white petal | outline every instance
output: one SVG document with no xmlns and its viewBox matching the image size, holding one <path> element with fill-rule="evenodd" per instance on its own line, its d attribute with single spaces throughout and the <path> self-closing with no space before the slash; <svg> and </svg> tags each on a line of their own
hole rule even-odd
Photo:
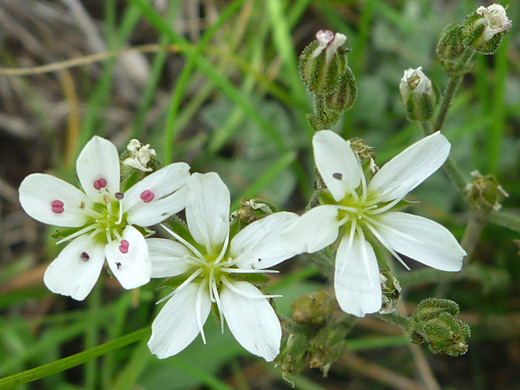
<svg viewBox="0 0 520 390">
<path fill-rule="evenodd" d="M 376 194 L 381 201 L 389 201 L 402 198 L 425 180 L 438 169 L 441 167 L 448 157 L 451 145 L 444 135 L 439 132 L 436 132 L 410 146 L 383 166 L 376 174 L 368 185 L 368 192 L 372 194 Z"/>
<path fill-rule="evenodd" d="M 85 215 L 80 212 L 80 207 L 91 203 L 84 193 L 68 183 L 50 175 L 37 173 L 27 176 L 22 182 L 19 189 L 20 202 L 25 212 L 33 218 L 41 222 L 52 225 L 67 227 L 78 227 L 83 225 L 87 219 Z M 63 212 L 53 212 L 53 207 L 52 203 L 56 201 L 63 202 Z"/>
<path fill-rule="evenodd" d="M 125 289 L 132 289 L 143 285 L 149 282 L 151 274 L 151 263 L 149 257 L 147 244 L 143 236 L 137 229 L 129 225 L 123 230 L 122 241 L 115 240 L 106 245 L 105 252 L 108 264 L 113 274 Z"/>
<path fill-rule="evenodd" d="M 225 287 L 220 295 L 221 307 L 230 330 L 237 341 L 247 350 L 253 354 L 262 357 L 267 361 L 272 361 L 277 356 L 279 352 L 282 333 L 280 323 L 273 309 L 267 300 L 262 297 L 262 293 L 255 287 L 249 283 L 245 282 L 233 282 L 234 287 L 248 295 L 258 296 L 260 298 L 247 298 L 236 293 Z"/>
<path fill-rule="evenodd" d="M 238 233 L 232 240 L 230 247 L 230 256 L 236 261 L 239 268 L 251 268 L 262 269 L 271 267 L 295 255 L 297 253 L 286 246 L 279 235 L 300 218 L 296 214 L 287 212 L 278 212 L 265 217 L 264 218 L 249 225 Z"/>
<path fill-rule="evenodd" d="M 211 253 L 218 249 L 224 243 L 229 232 L 229 222 L 230 194 L 227 187 L 216 173 L 211 173 L 203 174 L 195 173 L 190 178 L 188 182 L 188 197 L 186 203 L 186 217 L 189 230 L 196 242 L 204 246 Z"/>
<path fill-rule="evenodd" d="M 44 282 L 48 289 L 54 293 L 69 296 L 76 300 L 83 300 L 91 291 L 99 277 L 105 259 L 104 244 L 96 243 L 89 235 L 82 235 L 74 240 L 65 247 L 54 261 L 48 267 L 44 275 Z"/>
<path fill-rule="evenodd" d="M 129 211 L 129 215 L 133 215 L 137 209 L 153 205 L 162 199 L 170 195 L 184 186 L 185 186 L 189 177 L 189 165 L 185 163 L 173 163 L 151 174 L 133 186 L 124 194 L 123 205 L 125 211 Z M 142 195 L 148 192 L 154 195 L 151 199 L 143 196 L 147 203 L 142 199 Z"/>
<path fill-rule="evenodd" d="M 191 251 L 181 244 L 169 239 L 151 238 L 146 240 L 148 247 L 152 270 L 151 277 L 153 278 L 170 277 L 182 274 L 186 272 L 190 269 L 190 265 L 185 259 L 189 257 L 194 257 Z"/>
<path fill-rule="evenodd" d="M 323 205 L 314 208 L 305 213 L 286 230 L 281 235 L 281 240 L 285 246 L 296 253 L 312 253 L 322 249 L 333 243 L 337 239 L 339 227 L 337 219 L 338 213 L 338 207 L 331 205 Z"/>
<path fill-rule="evenodd" d="M 142 202 L 131 208 L 128 212 L 128 216 L 127 220 L 130 224 L 134 224 L 140 226 L 150 226 L 161 222 L 185 208 L 187 195 L 188 192 L 187 187 L 183 187 L 172 194 L 156 201 L 155 199 L 148 203 Z"/>
<path fill-rule="evenodd" d="M 363 174 L 358 160 L 350 147 L 349 143 L 337 134 L 329 130 L 322 130 L 314 134 L 313 141 L 314 156 L 317 168 L 321 175 L 327 187 L 336 201 L 339 201 L 344 198 L 347 192 L 351 192 L 359 186 L 362 174 Z"/>
<path fill-rule="evenodd" d="M 401 212 L 392 212 L 379 216 L 378 221 L 383 225 L 375 227 L 386 242 L 393 250 L 431 267 L 444 271 L 459 271 L 462 267 L 462 261 L 466 253 L 449 230 L 437 223 L 426 218 Z"/>
<path fill-rule="evenodd" d="M 342 310 L 347 313 L 362 317 L 366 314 L 376 312 L 381 308 L 382 302 L 382 296 L 379 270 L 376 256 L 371 245 L 365 240 L 360 238 L 356 235 L 353 240 L 351 247 L 349 245 L 349 238 L 346 234 L 342 239 L 336 255 L 334 286 L 337 300 Z"/>
<path fill-rule="evenodd" d="M 192 283 L 175 293 L 171 299 L 166 303 L 152 324 L 152 334 L 148 344 L 149 350 L 159 358 L 162 359 L 175 355 L 187 347 L 195 338 L 199 333 L 199 328 L 197 322 L 196 305 L 198 284 Z M 209 294 L 200 294 L 200 315 L 202 324 L 204 324 L 210 312 L 211 305 Z"/>
<path fill-rule="evenodd" d="M 78 178 L 83 189 L 90 199 L 97 201 L 101 199 L 104 190 L 97 189 L 99 181 L 104 181 L 104 187 L 109 193 L 114 194 L 119 191 L 120 185 L 120 165 L 118 152 L 114 144 L 107 140 L 98 136 L 94 136 L 85 146 L 78 157 L 76 167 Z"/>
</svg>

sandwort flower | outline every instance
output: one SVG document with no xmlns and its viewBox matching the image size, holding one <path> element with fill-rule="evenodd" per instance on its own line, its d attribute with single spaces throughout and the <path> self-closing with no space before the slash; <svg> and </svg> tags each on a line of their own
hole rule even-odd
<svg viewBox="0 0 520 390">
<path fill-rule="evenodd" d="M 487 41 L 491 39 L 495 35 L 501 32 L 509 30 L 512 26 L 512 22 L 508 19 L 505 8 L 501 5 L 497 4 L 493 4 L 486 8 L 482 6 L 479 7 L 476 12 L 479 16 L 480 14 L 483 18 L 483 23 L 485 23 L 484 40 Z"/>
<path fill-rule="evenodd" d="M 184 208 L 186 192 L 183 188 L 189 176 L 189 166 L 184 163 L 171 164 L 151 174 L 124 193 L 120 192 L 120 163 L 116 147 L 108 140 L 95 136 L 89 141 L 80 154 L 77 161 L 77 175 L 83 191 L 60 179 L 47 174 L 35 173 L 25 178 L 19 189 L 20 202 L 24 210 L 34 219 L 47 224 L 71 228 L 71 233 L 57 243 L 71 241 L 45 271 L 44 283 L 52 291 L 81 301 L 89 294 L 100 274 L 105 258 L 111 271 L 125 289 L 135 288 L 148 282 L 151 274 L 151 267 L 143 228 L 161 222 Z"/>
<path fill-rule="evenodd" d="M 274 213 L 250 224 L 230 240 L 230 226 L 229 222 L 230 200 L 229 190 L 216 173 L 201 174 L 195 173 L 188 181 L 188 194 L 186 204 L 186 216 L 188 228 L 192 238 L 191 242 L 168 229 L 176 241 L 156 238 L 147 239 L 152 263 L 152 277 L 184 277 L 184 281 L 170 294 L 162 300 L 169 299 L 152 324 L 152 335 L 148 345 L 151 351 L 161 359 L 177 354 L 189 345 L 199 333 L 205 343 L 203 326 L 214 302 L 224 331 L 224 318 L 233 336 L 248 351 L 271 362 L 278 354 L 281 340 L 281 325 L 267 298 L 274 297 L 264 295 L 254 286 L 241 278 L 247 274 L 277 272 L 265 270 L 293 256 L 294 252 L 283 247 L 279 235 L 299 217 L 295 214 L 286 212 Z"/>
<path fill-rule="evenodd" d="M 439 168 L 447 158 L 451 144 L 438 132 L 419 141 L 405 150 L 381 168 L 368 184 L 360 164 L 349 143 L 329 129 L 315 133 L 313 140 L 314 155 L 317 168 L 328 190 L 321 194 L 321 205 L 309 210 L 282 235 L 288 244 L 297 244 L 293 248 L 297 253 L 318 251 L 332 244 L 340 236 L 340 241 L 336 256 L 334 284 L 337 299 L 343 311 L 360 317 L 380 310 L 382 303 L 382 295 L 378 262 L 372 246 L 366 238 L 365 232 L 369 232 L 397 258 L 404 264 L 398 253 L 409 257 L 429 266 L 446 271 L 460 271 L 465 252 L 450 232 L 439 224 L 428 219 L 392 210 L 406 195 Z"/>
</svg>

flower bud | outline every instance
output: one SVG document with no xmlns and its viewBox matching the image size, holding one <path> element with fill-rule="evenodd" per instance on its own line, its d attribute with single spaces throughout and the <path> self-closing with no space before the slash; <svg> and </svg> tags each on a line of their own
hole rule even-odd
<svg viewBox="0 0 520 390">
<path fill-rule="evenodd" d="M 464 39 L 463 27 L 457 23 L 454 23 L 447 26 L 442 32 L 439 40 L 437 44 L 436 52 L 446 73 L 455 76 L 461 76 L 471 71 L 471 67 L 465 64 L 459 64 L 459 60 L 465 48 Z"/>
<path fill-rule="evenodd" d="M 312 368 L 319 368 L 322 372 L 324 377 L 326 377 L 332 363 L 338 360 L 344 353 L 348 343 L 346 339 L 346 335 L 350 329 L 344 321 L 339 320 L 319 330 L 315 337 L 310 340 L 310 346 L 308 350 L 309 360 L 309 366 Z"/>
<path fill-rule="evenodd" d="M 397 305 L 399 301 L 400 295 L 402 290 L 399 282 L 396 278 L 387 271 L 382 271 L 380 275 L 381 280 L 382 292 L 382 306 L 378 313 L 383 314 L 389 314 L 397 311 Z"/>
<path fill-rule="evenodd" d="M 320 326 L 329 320 L 332 314 L 335 310 L 337 306 L 334 298 L 326 291 L 319 291 L 311 293 L 305 294 L 298 297 L 290 306 L 293 310 L 293 319 L 296 323 L 313 327 Z"/>
<path fill-rule="evenodd" d="M 466 189 L 469 199 L 473 205 L 480 209 L 484 209 L 491 210 L 491 209 L 498 210 L 502 207 L 501 203 L 505 198 L 509 196 L 505 190 L 501 186 L 494 175 L 490 175 L 482 176 L 477 170 L 471 173 L 474 178 L 473 183 L 469 184 Z"/>
<path fill-rule="evenodd" d="M 328 109 L 338 111 L 344 111 L 350 109 L 354 103 L 356 99 L 357 95 L 357 89 L 354 75 L 351 69 L 347 65 L 345 71 L 341 78 L 337 88 L 333 90 L 330 94 L 326 96 L 325 103 Z"/>
<path fill-rule="evenodd" d="M 126 150 L 120 155 L 121 167 L 121 187 L 124 192 L 138 181 L 143 179 L 148 174 L 161 168 L 163 163 L 156 157 L 156 151 L 151 148 L 149 144 L 144 145 L 136 139 L 132 139 L 128 144 Z"/>
<path fill-rule="evenodd" d="M 410 68 L 404 71 L 404 75 L 399 85 L 401 99 L 409 120 L 424 121 L 428 120 L 432 117 L 437 100 L 437 95 L 434 90 L 431 81 L 422 71 L 422 67 L 418 67 L 417 69 Z"/>
<path fill-rule="evenodd" d="M 466 339 L 471 336 L 470 327 L 462 321 L 455 318 L 459 311 L 458 305 L 453 301 L 446 299 L 429 298 L 422 301 L 418 306 L 417 310 L 410 318 L 410 326 L 409 330 L 411 339 L 414 343 L 419 344 L 424 342 L 428 343 L 428 347 L 432 353 L 443 353 L 452 356 L 458 356 L 467 352 L 468 348 Z"/>
<path fill-rule="evenodd" d="M 274 206 L 267 202 L 258 199 L 252 198 L 244 198 L 239 201 L 239 208 L 234 212 L 230 215 L 231 222 L 239 221 L 241 226 L 246 226 L 253 222 L 262 218 L 274 212 Z"/>
<path fill-rule="evenodd" d="M 303 51 L 299 60 L 299 69 L 301 77 L 310 92 L 322 95 L 327 95 L 334 91 L 341 80 L 347 66 L 346 58 L 342 50 L 338 50 L 346 41 L 345 35 L 326 30 L 320 30 L 316 35 L 317 40 L 310 43 Z"/>
<path fill-rule="evenodd" d="M 478 8 L 475 12 L 467 16 L 464 27 L 464 32 L 466 44 L 474 47 L 477 52 L 488 55 L 494 54 L 499 47 L 502 40 L 507 31 L 512 27 L 512 22 L 508 18 L 504 7 L 498 4 L 494 4 L 486 8 L 482 6 Z"/>
<path fill-rule="evenodd" d="M 291 333 L 288 338 L 287 341 L 278 357 L 276 359 L 276 364 L 280 366 L 284 375 L 297 375 L 301 373 L 305 367 L 306 357 L 309 343 L 307 337 L 302 333 Z"/>
</svg>

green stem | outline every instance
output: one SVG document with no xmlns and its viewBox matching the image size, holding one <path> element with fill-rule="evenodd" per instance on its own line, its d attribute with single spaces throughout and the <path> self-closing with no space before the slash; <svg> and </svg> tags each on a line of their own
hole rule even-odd
<svg viewBox="0 0 520 390">
<path fill-rule="evenodd" d="M 150 328 L 146 327 L 112 341 L 68 357 L 19 373 L 0 379 L 0 390 L 8 389 L 62 372 L 73 367 L 80 365 L 97 357 L 106 354 L 111 351 L 118 349 L 143 339 L 150 335 Z"/>
<path fill-rule="evenodd" d="M 489 210 L 481 209 L 472 209 L 469 216 L 469 220 L 465 230 L 464 235 L 461 241 L 461 245 L 467 253 L 465 263 L 467 263 L 471 257 L 475 249 L 480 237 L 481 232 L 486 225 L 488 221 Z"/>
<path fill-rule="evenodd" d="M 375 313 L 374 316 L 375 317 L 383 321 L 403 328 L 407 331 L 408 331 L 410 322 L 408 317 L 403 316 L 397 312 L 392 312 L 394 313 L 384 314 Z"/>
<path fill-rule="evenodd" d="M 443 166 L 443 170 L 461 194 L 466 202 L 468 201 L 466 194 L 466 189 L 468 182 L 464 178 L 462 173 L 452 158 L 449 156 Z M 433 133 L 433 129 L 429 122 L 418 122 L 424 135 L 429 135 Z"/>
<path fill-rule="evenodd" d="M 511 211 L 500 211 L 492 210 L 489 215 L 489 221 L 495 224 L 509 229 L 515 231 L 520 232 L 520 215 L 516 215 L 511 213 Z"/>
<path fill-rule="evenodd" d="M 465 75 L 458 75 L 456 76 L 450 76 L 446 87 L 441 100 L 440 107 L 439 111 L 436 118 L 434 122 L 433 129 L 436 131 L 442 129 L 446 116 L 451 104 L 453 98 L 458 87 L 464 76 Z M 461 56 L 459 60 L 457 68 L 462 69 L 466 67 L 469 63 L 473 57 L 475 51 L 472 47 L 468 46 L 464 51 Z"/>
</svg>

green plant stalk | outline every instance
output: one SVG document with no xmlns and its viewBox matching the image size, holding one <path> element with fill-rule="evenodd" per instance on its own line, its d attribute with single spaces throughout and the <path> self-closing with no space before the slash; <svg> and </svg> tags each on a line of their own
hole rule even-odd
<svg viewBox="0 0 520 390">
<path fill-rule="evenodd" d="M 488 218 L 490 210 L 482 209 L 472 209 L 470 212 L 469 218 L 464 235 L 461 241 L 461 245 L 467 254 L 465 260 L 465 264 L 470 260 L 479 240 L 481 232 L 488 222 Z"/>
<path fill-rule="evenodd" d="M 150 335 L 151 329 L 146 327 L 112 341 L 68 357 L 28 370 L 0 379 L 0 390 L 7 389 L 44 378 L 58 373 L 79 365 L 115 350 L 144 339 Z"/>
<path fill-rule="evenodd" d="M 96 389 L 96 382 L 98 378 L 97 373 L 96 360 L 89 360 L 84 367 L 84 384 L 86 389 Z M 88 302 L 88 312 L 93 316 L 99 311 L 102 299 L 103 284 L 101 280 L 94 288 L 90 295 Z M 99 323 L 91 322 L 89 327 L 86 330 L 84 338 L 84 349 L 87 350 L 95 347 L 98 343 L 98 331 Z"/>
<path fill-rule="evenodd" d="M 446 116 L 451 104 L 451 102 L 456 92 L 459 85 L 463 79 L 464 75 L 460 76 L 450 76 L 441 100 L 440 104 L 440 108 L 438 113 L 433 124 L 433 130 L 437 131 L 442 129 Z M 472 47 L 468 46 L 464 51 L 461 56 L 457 65 L 461 67 L 466 67 L 469 63 L 473 57 L 475 51 Z"/>
<path fill-rule="evenodd" d="M 392 312 L 394 313 L 384 314 L 375 313 L 374 316 L 379 319 L 383 321 L 404 328 L 407 332 L 409 328 L 409 320 L 407 317 L 403 317 L 399 312 Z"/>
<path fill-rule="evenodd" d="M 520 233 L 520 215 L 513 215 L 510 211 L 502 210 L 498 211 L 492 210 L 489 215 L 489 221 L 499 226 L 501 226 Z"/>
<path fill-rule="evenodd" d="M 466 202 L 467 204 L 468 200 L 466 194 L 466 188 L 468 183 L 464 177 L 462 173 L 452 158 L 449 156 L 442 168 L 443 170 L 461 194 Z M 432 127 L 429 122 L 419 122 L 419 125 L 424 135 L 429 135 L 434 132 Z"/>
</svg>

